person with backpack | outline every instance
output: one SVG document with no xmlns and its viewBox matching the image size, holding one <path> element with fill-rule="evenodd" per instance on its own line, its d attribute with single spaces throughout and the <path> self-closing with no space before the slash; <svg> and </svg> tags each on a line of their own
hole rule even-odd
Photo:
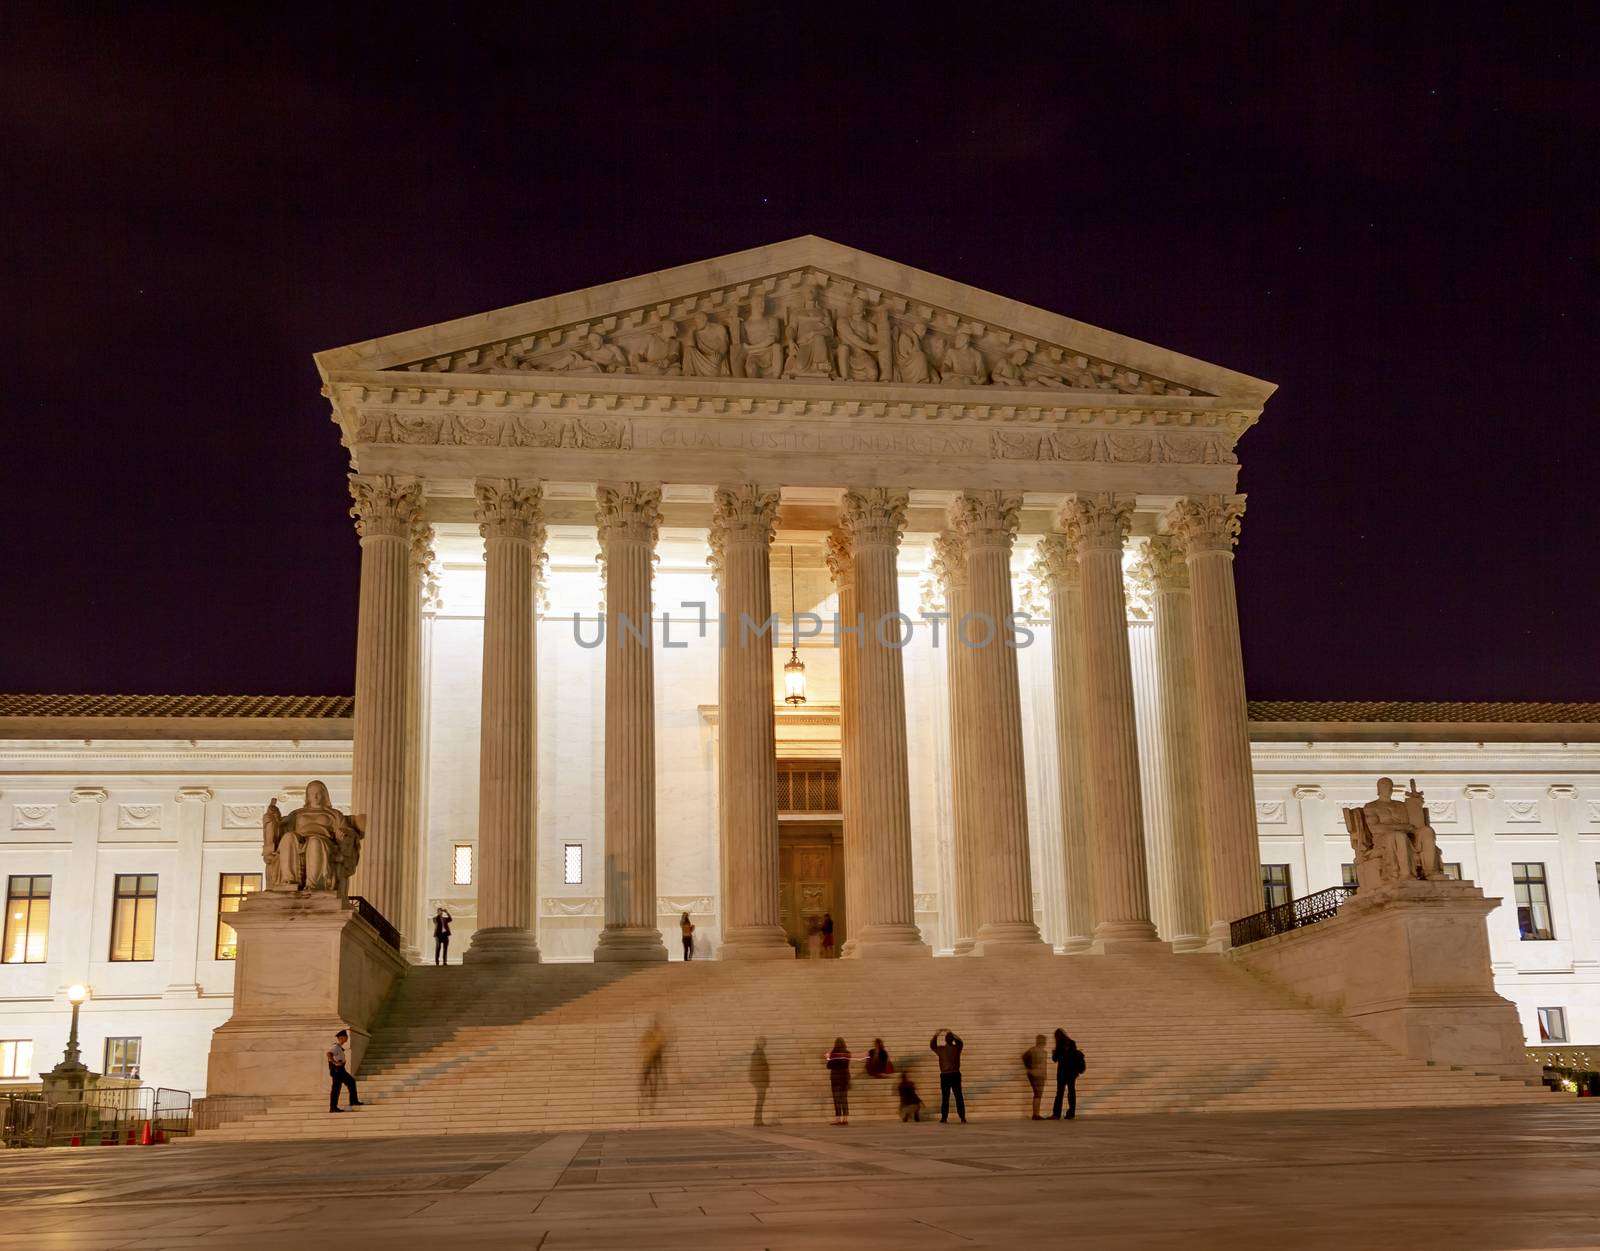
<svg viewBox="0 0 1600 1251">
<path fill-rule="evenodd" d="M 1065 1119 L 1075 1119 L 1076 1097 L 1075 1085 L 1077 1077 L 1086 1071 L 1086 1061 L 1083 1053 L 1063 1029 L 1057 1028 L 1055 1032 L 1055 1044 L 1050 1056 L 1056 1065 L 1056 1092 L 1051 1119 L 1063 1119 L 1063 1095 L 1066 1099 Z"/>
<path fill-rule="evenodd" d="M 1040 1114 L 1041 1101 L 1047 1077 L 1050 1054 L 1046 1047 L 1046 1037 L 1041 1034 L 1036 1036 L 1035 1045 L 1022 1053 L 1021 1061 L 1031 1087 L 1032 1097 L 1032 1120 L 1044 1119 Z"/>
<path fill-rule="evenodd" d="M 948 1120 L 950 1099 L 953 1092 L 960 1123 L 968 1123 L 961 1083 L 960 1061 L 965 1042 L 950 1029 L 935 1032 L 930 1042 L 930 1048 L 938 1058 L 940 1073 L 941 1111 L 940 1122 L 946 1124 Z M 938 1040 L 942 1031 L 944 1038 L 943 1044 Z"/>
</svg>

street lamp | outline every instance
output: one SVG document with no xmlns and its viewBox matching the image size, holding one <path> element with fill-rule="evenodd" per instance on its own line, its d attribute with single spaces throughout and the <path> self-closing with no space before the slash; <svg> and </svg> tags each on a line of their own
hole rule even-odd
<svg viewBox="0 0 1600 1251">
<path fill-rule="evenodd" d="M 63 1069 L 82 1070 L 86 1067 L 81 1062 L 78 1040 L 79 1018 L 81 1006 L 89 997 L 88 990 L 83 984 L 73 984 L 66 990 L 67 998 L 72 1007 L 72 1013 L 68 1039 L 64 1054 L 63 1062 L 56 1067 L 58 1071 Z"/>
<path fill-rule="evenodd" d="M 69 1034 L 62 1061 L 47 1073 L 43 1074 L 43 1082 L 48 1100 L 60 1100 L 64 1093 L 74 1099 L 81 1099 L 83 1090 L 94 1076 L 80 1058 L 78 1032 L 81 1006 L 89 997 L 89 990 L 81 984 L 73 984 L 66 990 L 67 998 L 72 1007 L 72 1013 Z"/>
</svg>

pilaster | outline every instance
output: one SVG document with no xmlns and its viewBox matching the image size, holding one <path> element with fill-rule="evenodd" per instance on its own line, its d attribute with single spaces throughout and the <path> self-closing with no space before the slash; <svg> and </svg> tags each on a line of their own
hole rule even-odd
<svg viewBox="0 0 1600 1251">
<path fill-rule="evenodd" d="M 970 650 L 961 644 L 958 633 L 960 621 L 970 612 L 966 545 L 961 535 L 949 529 L 936 537 L 934 544 L 934 573 L 942 584 L 948 622 L 944 637 L 949 695 L 950 761 L 954 857 L 952 922 L 953 952 L 958 955 L 971 954 L 982 918 L 982 889 L 980 878 L 975 815 L 973 811 L 978 725 L 974 715 Z"/>
<path fill-rule="evenodd" d="M 840 640 L 840 792 L 845 883 L 845 928 L 847 936 L 840 949 L 840 956 L 852 957 L 857 943 L 856 929 L 866 914 L 864 897 L 865 869 L 862 856 L 863 831 L 858 783 L 860 778 L 859 751 L 859 636 L 852 633 Z M 853 627 L 858 619 L 853 553 L 849 535 L 837 526 L 827 535 L 825 559 L 837 594 L 838 614 L 842 629 Z"/>
<path fill-rule="evenodd" d="M 167 910 L 173 925 L 169 960 L 170 980 L 162 995 L 169 999 L 195 999 L 202 993 L 197 974 L 200 945 L 203 939 L 199 920 L 207 913 L 205 884 L 202 877 L 205 822 L 208 804 L 214 795 L 208 787 L 183 786 L 175 792 L 177 831 L 175 864 L 171 879 L 161 882 L 169 899 L 190 901 L 189 906 Z"/>
</svg>

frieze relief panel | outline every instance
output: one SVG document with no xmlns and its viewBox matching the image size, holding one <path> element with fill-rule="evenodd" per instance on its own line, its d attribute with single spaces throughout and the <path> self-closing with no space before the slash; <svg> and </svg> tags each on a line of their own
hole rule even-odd
<svg viewBox="0 0 1600 1251">
<path fill-rule="evenodd" d="M 117 830 L 158 830 L 162 827 L 163 815 L 163 805 L 157 804 L 120 804 L 118 807 Z"/>
<path fill-rule="evenodd" d="M 1132 395 L 1193 396 L 1193 389 L 944 309 L 815 269 L 803 269 L 500 341 L 405 364 L 406 371 L 474 375 L 520 373 L 796 380 L 1101 391 Z"/>
<path fill-rule="evenodd" d="M 13 806 L 11 829 L 16 830 L 54 830 L 56 826 L 57 805 L 52 803 L 29 804 L 16 802 Z"/>
</svg>

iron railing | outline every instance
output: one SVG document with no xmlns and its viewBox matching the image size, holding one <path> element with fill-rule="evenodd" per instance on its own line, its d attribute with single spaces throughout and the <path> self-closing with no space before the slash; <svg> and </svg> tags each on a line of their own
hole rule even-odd
<svg viewBox="0 0 1600 1251">
<path fill-rule="evenodd" d="M 1355 893 L 1354 887 L 1339 886 L 1320 891 L 1232 922 L 1231 927 L 1231 946 L 1238 947 L 1331 918 L 1343 903 Z"/>
<path fill-rule="evenodd" d="M 248 1116 L 260 1115 L 268 1110 L 271 1104 L 267 1096 L 245 1095 L 208 1095 L 200 1098 L 193 1104 L 193 1125 L 196 1130 L 211 1130 Z"/>
<path fill-rule="evenodd" d="M 376 907 L 363 897 L 353 895 L 348 898 L 357 908 L 358 915 L 375 929 L 382 940 L 396 950 L 401 949 L 401 937 L 398 931 Z"/>
</svg>

